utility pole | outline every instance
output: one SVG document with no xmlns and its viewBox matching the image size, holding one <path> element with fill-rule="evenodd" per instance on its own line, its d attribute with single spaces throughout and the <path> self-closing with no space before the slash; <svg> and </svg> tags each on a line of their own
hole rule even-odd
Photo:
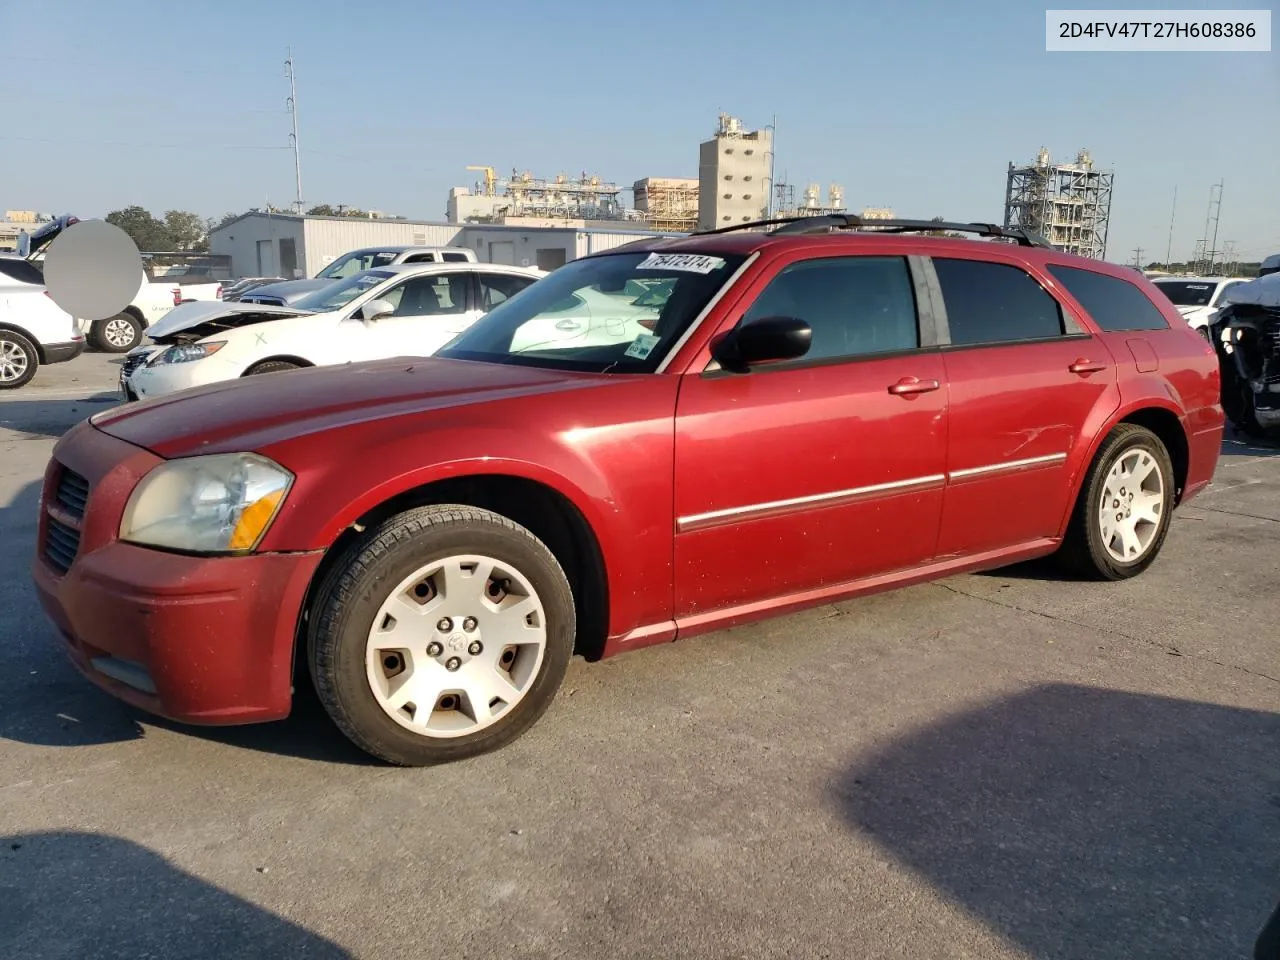
<svg viewBox="0 0 1280 960">
<path fill-rule="evenodd" d="M 1216 208 L 1214 213 L 1212 243 L 1210 250 L 1209 271 L 1212 275 L 1214 263 L 1214 257 L 1217 253 L 1217 241 L 1222 199 L 1222 193 L 1224 184 L 1224 180 L 1220 180 L 1216 186 L 1217 192 Z"/>
<path fill-rule="evenodd" d="M 287 101 L 288 110 L 291 116 L 292 131 L 290 135 L 290 139 L 294 155 L 295 165 L 296 197 L 295 204 L 300 215 L 303 211 L 303 198 L 300 165 L 300 160 L 296 98 L 296 86 L 294 68 L 290 46 L 287 50 L 287 58 L 285 62 L 286 73 L 290 84 L 290 95 Z"/>
<path fill-rule="evenodd" d="M 1174 225 L 1176 214 L 1177 192 L 1177 185 L 1175 185 L 1173 193 L 1173 200 L 1166 253 L 1165 272 L 1170 272 L 1171 253 Z"/>
<path fill-rule="evenodd" d="M 1133 265 L 1139 269 L 1142 269 L 1141 256 L 1144 249 L 1140 247 L 1134 248 L 1134 263 Z"/>
</svg>

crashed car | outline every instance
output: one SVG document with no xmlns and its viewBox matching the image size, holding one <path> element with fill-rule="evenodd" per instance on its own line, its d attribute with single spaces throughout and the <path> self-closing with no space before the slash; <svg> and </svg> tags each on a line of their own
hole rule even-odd
<svg viewBox="0 0 1280 960">
<path fill-rule="evenodd" d="M 147 331 L 149 343 L 131 352 L 121 366 L 120 390 L 123 400 L 149 399 L 182 390 L 246 376 L 375 359 L 429 356 L 495 306 L 537 281 L 544 273 L 534 268 L 474 263 L 423 263 L 368 270 L 332 284 L 289 308 L 244 301 L 182 304 Z"/>
<path fill-rule="evenodd" d="M 1210 321 L 1211 340 L 1218 354 L 1221 371 L 1222 404 L 1227 417 L 1241 431 L 1250 436 L 1280 438 L 1280 273 L 1273 273 L 1229 290 L 1227 303 L 1218 310 Z"/>
</svg>

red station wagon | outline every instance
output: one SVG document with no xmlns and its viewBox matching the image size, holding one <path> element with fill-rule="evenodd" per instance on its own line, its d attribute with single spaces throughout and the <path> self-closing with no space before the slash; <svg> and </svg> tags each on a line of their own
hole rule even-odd
<svg viewBox="0 0 1280 960">
<path fill-rule="evenodd" d="M 45 476 L 34 575 L 40 599 L 81 672 L 128 703 L 190 724 L 272 721 L 290 713 L 295 658 L 304 658 L 319 697 L 338 726 L 362 749 L 393 764 L 420 765 L 469 756 L 515 739 L 549 707 L 574 651 L 594 659 L 820 603 L 1051 554 L 1097 577 L 1119 580 L 1142 572 L 1158 555 L 1175 509 L 1211 482 L 1224 429 L 1214 351 L 1141 274 L 1054 251 L 1035 235 L 993 226 L 835 217 L 767 223 L 673 240 L 646 240 L 572 262 L 505 302 L 434 356 L 287 372 L 200 388 L 96 415 L 61 438 Z M 923 235 L 941 228 L 974 233 L 974 240 Z"/>
</svg>

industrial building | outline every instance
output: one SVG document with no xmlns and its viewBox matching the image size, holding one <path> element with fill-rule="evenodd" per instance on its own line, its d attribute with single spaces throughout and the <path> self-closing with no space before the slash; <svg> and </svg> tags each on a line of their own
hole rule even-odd
<svg viewBox="0 0 1280 960">
<path fill-rule="evenodd" d="M 1113 171 L 1096 169 L 1088 150 L 1081 150 L 1073 163 L 1057 164 L 1052 162 L 1049 151 L 1042 147 L 1034 164 L 1019 166 L 1009 162 L 1004 219 L 1005 227 L 1021 227 L 1040 234 L 1055 248 L 1061 251 L 1095 259 L 1105 259 L 1113 179 Z"/>
<path fill-rule="evenodd" d="M 795 186 L 789 183 L 780 182 L 775 185 L 775 202 L 773 216 L 779 217 L 802 216 L 813 216 L 846 213 L 843 188 L 837 184 L 829 184 L 826 202 L 822 201 L 820 185 L 816 183 L 810 183 L 806 188 L 801 202 L 797 203 L 795 197 Z"/>
<path fill-rule="evenodd" d="M 747 132 L 739 119 L 721 113 L 717 131 L 711 139 L 699 145 L 699 229 L 712 229 L 765 218 L 769 210 L 773 176 L 773 149 L 771 128 Z"/>
<path fill-rule="evenodd" d="M 582 225 L 640 219 L 635 212 L 624 207 L 621 200 L 622 188 L 617 184 L 584 172 L 578 177 L 569 177 L 562 173 L 548 179 L 536 177 L 529 171 L 513 171 L 509 178 L 499 178 L 493 166 L 469 166 L 468 170 L 480 171 L 484 177 L 471 188 L 455 187 L 450 191 L 446 215 L 449 223 L 492 222 L 531 226 L 537 223 Z"/>
<path fill-rule="evenodd" d="M 210 232 L 210 252 L 231 258 L 231 276 L 265 276 L 312 277 L 339 256 L 353 249 L 386 245 L 464 246 L 474 251 L 479 261 L 554 269 L 568 261 L 645 237 L 666 234 L 644 229 L 625 229 L 625 224 L 617 223 L 614 229 L 557 225 L 553 227 L 486 223 L 468 224 L 267 213 L 254 211 L 243 215 Z"/>
<path fill-rule="evenodd" d="M 646 177 L 634 182 L 632 186 L 634 209 L 651 228 L 656 230 L 689 233 L 697 228 L 698 220 L 700 189 L 699 180 L 691 178 L 674 178 Z"/>
</svg>

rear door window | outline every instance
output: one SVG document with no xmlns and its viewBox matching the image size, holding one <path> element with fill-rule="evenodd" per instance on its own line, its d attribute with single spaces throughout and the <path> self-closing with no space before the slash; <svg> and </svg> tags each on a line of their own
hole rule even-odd
<svg viewBox="0 0 1280 960">
<path fill-rule="evenodd" d="M 1063 315 L 1059 304 L 1029 273 L 1015 266 L 983 261 L 943 258 L 934 258 L 933 263 L 942 292 L 952 345 L 960 346 L 1024 342 L 1057 338 L 1064 335 Z"/>
<path fill-rule="evenodd" d="M 1108 332 L 1119 332 L 1168 329 L 1169 325 L 1164 316 L 1142 289 L 1130 282 L 1085 269 L 1050 264 L 1048 270 L 1087 311 L 1101 330 Z"/>
<path fill-rule="evenodd" d="M 443 254 L 442 258 L 444 262 L 468 262 L 470 258 L 466 255 L 461 253 L 451 253 L 447 252 Z"/>
</svg>

